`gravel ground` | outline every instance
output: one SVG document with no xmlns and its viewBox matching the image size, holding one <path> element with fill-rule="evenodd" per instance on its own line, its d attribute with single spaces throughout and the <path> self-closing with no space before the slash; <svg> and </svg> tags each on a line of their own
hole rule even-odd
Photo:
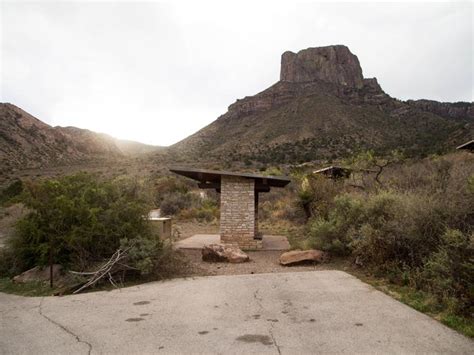
<svg viewBox="0 0 474 355">
<path fill-rule="evenodd" d="M 202 261 L 200 250 L 188 249 L 181 250 L 189 264 L 190 268 L 189 270 L 192 275 L 199 276 L 228 275 L 261 274 L 259 273 L 273 273 L 292 272 L 322 270 L 334 269 L 334 265 L 328 264 L 318 264 L 312 263 L 293 266 L 283 266 L 279 264 L 279 258 L 283 251 L 250 251 L 246 252 L 250 258 L 249 262 L 239 264 L 206 262 Z M 202 223 L 182 221 L 176 221 L 173 226 L 178 229 L 180 233 L 180 239 L 184 239 L 196 234 L 218 234 L 219 230 L 219 223 Z"/>
<path fill-rule="evenodd" d="M 201 250 L 181 250 L 184 254 L 189 262 L 193 275 L 205 276 L 220 275 L 239 275 L 248 274 L 271 273 L 296 272 L 305 271 L 326 270 L 335 268 L 332 264 L 307 264 L 292 266 L 283 266 L 279 264 L 279 258 L 282 253 L 281 251 L 252 251 L 246 252 L 250 258 L 249 262 L 237 264 L 225 263 L 226 262 L 219 263 L 207 262 L 201 261 Z"/>
</svg>

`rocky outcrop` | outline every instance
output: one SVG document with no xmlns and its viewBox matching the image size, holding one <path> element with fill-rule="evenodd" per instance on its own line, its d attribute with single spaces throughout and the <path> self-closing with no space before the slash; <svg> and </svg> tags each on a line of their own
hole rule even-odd
<svg viewBox="0 0 474 355">
<path fill-rule="evenodd" d="M 411 106 L 419 109 L 425 111 L 433 113 L 446 118 L 463 119 L 467 118 L 474 119 L 474 103 L 462 102 L 450 103 L 433 101 L 433 100 L 423 100 L 408 100 L 407 104 Z"/>
<path fill-rule="evenodd" d="M 318 250 L 294 250 L 287 252 L 283 253 L 280 257 L 280 264 L 285 265 L 291 265 L 300 263 L 305 262 L 316 262 L 320 263 L 325 261 L 329 258 L 325 252 Z"/>
<path fill-rule="evenodd" d="M 202 260 L 210 262 L 221 262 L 240 263 L 244 262 L 249 261 L 249 257 L 242 250 L 235 246 L 223 244 L 212 244 L 205 246 L 202 250 Z"/>
<path fill-rule="evenodd" d="M 305 82 L 322 81 L 336 84 L 342 86 L 361 88 L 363 87 L 363 79 L 362 70 L 358 59 L 346 46 L 340 45 L 333 46 L 310 48 L 295 53 L 288 51 L 284 53 L 281 58 L 281 70 L 280 81 L 296 82 L 300 83 Z"/>
<path fill-rule="evenodd" d="M 238 100 L 228 108 L 228 113 L 224 118 L 238 118 L 242 116 L 265 112 L 285 104 L 299 97 L 312 95 L 319 92 L 329 93 L 347 99 L 351 99 L 355 102 L 369 102 L 378 103 L 388 97 L 383 91 L 378 83 L 376 78 L 364 79 L 358 59 L 346 46 L 339 45 L 326 47 L 310 48 L 301 51 L 296 54 L 292 52 L 285 52 L 282 56 L 280 81 L 257 95 Z"/>
<path fill-rule="evenodd" d="M 387 152 L 396 149 L 404 150 L 408 154 L 421 155 L 448 150 L 471 138 L 474 128 L 473 103 L 441 103 L 425 100 L 405 102 L 392 97 L 383 91 L 376 78 L 363 78 L 362 71 L 357 57 L 344 45 L 305 49 L 297 53 L 285 52 L 282 56 L 280 81 L 258 94 L 238 100 L 229 107 L 228 111 L 211 124 L 182 141 L 172 146 L 168 151 L 177 156 L 192 157 L 196 159 L 228 160 L 237 161 L 280 162 L 293 163 L 297 160 L 304 161 L 349 156 L 360 150 L 372 150 Z"/>
</svg>

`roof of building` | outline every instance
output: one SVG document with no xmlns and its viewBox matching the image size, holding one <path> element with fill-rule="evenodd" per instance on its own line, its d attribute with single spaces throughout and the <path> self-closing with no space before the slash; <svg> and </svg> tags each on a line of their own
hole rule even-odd
<svg viewBox="0 0 474 355">
<path fill-rule="evenodd" d="M 351 169 L 343 167 L 335 166 L 330 166 L 317 170 L 313 171 L 313 173 L 323 173 L 333 171 L 351 171 Z"/>
<path fill-rule="evenodd" d="M 174 167 L 169 170 L 175 173 L 195 180 L 200 182 L 199 187 L 204 188 L 214 188 L 218 191 L 220 188 L 221 176 L 230 176 L 241 177 L 255 180 L 256 190 L 261 191 L 269 191 L 270 187 L 284 187 L 292 181 L 288 177 L 267 176 L 248 173 L 233 172 L 227 171 L 221 171 L 200 169 L 186 168 Z"/>
<path fill-rule="evenodd" d="M 474 140 L 470 140 L 472 141 L 469 141 L 457 147 L 456 149 L 463 149 L 474 150 Z"/>
</svg>

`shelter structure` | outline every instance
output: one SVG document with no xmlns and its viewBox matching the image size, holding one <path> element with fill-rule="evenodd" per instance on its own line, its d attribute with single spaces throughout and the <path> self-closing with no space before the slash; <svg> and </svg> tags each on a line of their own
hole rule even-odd
<svg viewBox="0 0 474 355">
<path fill-rule="evenodd" d="M 325 176 L 333 179 L 344 178 L 349 178 L 352 171 L 351 169 L 337 166 L 330 166 L 317 170 L 313 171 L 314 174 L 321 174 Z"/>
<path fill-rule="evenodd" d="M 262 237 L 258 230 L 258 209 L 259 193 L 265 192 L 269 192 L 272 187 L 285 187 L 291 180 L 285 177 L 266 176 L 243 173 L 197 169 L 181 168 L 170 168 L 172 172 L 192 179 L 198 181 L 198 187 L 205 189 L 215 189 L 220 195 L 220 239 L 222 243 L 234 244 L 243 249 L 257 249 L 262 248 Z"/>
<path fill-rule="evenodd" d="M 456 148 L 458 150 L 467 150 L 471 152 L 474 152 L 474 140 L 471 140 L 461 145 Z"/>
</svg>

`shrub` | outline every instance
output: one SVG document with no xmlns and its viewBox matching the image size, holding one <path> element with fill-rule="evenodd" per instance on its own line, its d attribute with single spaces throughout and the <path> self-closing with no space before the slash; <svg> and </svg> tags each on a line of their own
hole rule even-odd
<svg viewBox="0 0 474 355">
<path fill-rule="evenodd" d="M 23 192 L 24 186 L 22 180 L 18 179 L 14 181 L 4 189 L 0 192 L 0 204 L 2 205 L 11 201 L 16 198 L 18 198 L 21 193 Z"/>
<path fill-rule="evenodd" d="M 194 196 L 188 193 L 176 192 L 172 192 L 165 194 L 162 200 L 160 205 L 160 209 L 161 215 L 166 216 L 176 215 L 181 211 L 192 206 L 193 202 Z"/>
<path fill-rule="evenodd" d="M 458 230 L 448 229 L 442 236 L 438 249 L 428 258 L 419 278 L 420 286 L 437 295 L 440 300 L 449 303 L 455 313 L 462 313 L 471 314 L 474 309 L 474 234 L 465 234 Z"/>
<path fill-rule="evenodd" d="M 436 248 L 440 236 L 444 229 L 444 216 L 438 201 L 426 196 L 400 194 L 383 192 L 368 198 L 364 207 L 363 222 L 357 235 L 353 240 L 354 255 L 366 265 L 375 269 L 387 271 L 394 267 L 402 270 L 407 267 L 418 267 L 422 265 L 425 258 Z"/>
<path fill-rule="evenodd" d="M 334 201 L 334 208 L 331 210 L 326 218 L 320 217 L 312 221 L 310 225 L 310 236 L 308 242 L 308 246 L 330 252 L 337 255 L 348 255 L 351 251 L 351 238 L 355 233 L 360 223 L 363 206 L 361 200 L 350 195 L 343 195 L 337 197 Z"/>
<path fill-rule="evenodd" d="M 334 207 L 329 213 L 327 218 L 318 218 L 311 223 L 309 245 L 318 248 L 341 255 L 346 255 L 350 253 L 361 263 L 374 269 L 387 271 L 394 268 L 401 269 L 408 267 L 418 267 L 422 265 L 425 259 L 436 247 L 443 232 L 446 218 L 443 214 L 442 207 L 437 200 L 426 196 L 418 195 L 409 195 L 386 191 L 364 196 L 347 194 L 339 196 L 334 200 Z"/>
<path fill-rule="evenodd" d="M 307 246 L 322 249 L 338 255 L 351 255 L 356 264 L 393 282 L 418 288 L 433 295 L 433 300 L 437 298 L 440 306 L 451 314 L 472 315 L 474 294 L 474 239 L 474 205 L 473 170 L 474 156 L 467 154 L 457 154 L 452 156 L 436 157 L 384 170 L 383 186 L 368 187 L 362 192 L 339 195 L 327 203 L 328 214 L 320 213 L 310 220 Z"/>
<path fill-rule="evenodd" d="M 172 194 L 179 194 L 186 195 L 190 189 L 189 182 L 185 180 L 178 177 L 170 176 L 164 176 L 156 179 L 153 183 L 153 197 L 155 206 L 160 206 L 164 199 L 168 196 Z"/>
<path fill-rule="evenodd" d="M 200 221 L 204 221 L 209 222 L 213 221 L 219 218 L 219 207 L 216 200 L 211 198 L 199 198 L 194 201 L 193 207 L 181 210 L 178 216 L 183 219 L 196 219 Z"/>
<path fill-rule="evenodd" d="M 23 270 L 34 266 L 47 264 L 52 251 L 53 262 L 81 270 L 85 269 L 94 263 L 109 257 L 125 242 L 143 243 L 149 239 L 153 244 L 156 237 L 152 233 L 149 223 L 143 216 L 147 215 L 149 206 L 141 199 L 138 184 L 121 181 L 98 181 L 94 176 L 86 174 L 78 174 L 57 179 L 27 184 L 24 202 L 31 212 L 18 223 L 16 233 L 10 244 L 10 249 L 18 262 L 19 269 Z M 150 255 L 158 251 L 157 246 L 149 250 Z M 141 266 L 137 258 L 136 265 Z"/>
<path fill-rule="evenodd" d="M 297 203 L 305 212 L 307 219 L 317 216 L 320 217 L 326 217 L 333 206 L 334 197 L 341 192 L 343 186 L 342 181 L 339 181 L 320 176 L 311 175 L 304 176 L 299 183 L 297 194 Z"/>
</svg>

